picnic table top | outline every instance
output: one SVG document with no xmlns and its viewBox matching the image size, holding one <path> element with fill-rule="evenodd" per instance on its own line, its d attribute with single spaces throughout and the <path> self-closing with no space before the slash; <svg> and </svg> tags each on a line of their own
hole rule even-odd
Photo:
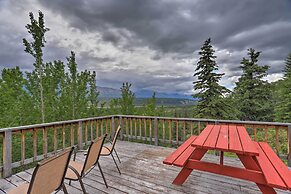
<svg viewBox="0 0 291 194">
<path fill-rule="evenodd" d="M 200 135 L 193 141 L 192 146 L 195 146 L 199 148 L 210 150 L 215 150 L 234 153 L 254 156 L 260 154 L 255 144 L 251 139 L 246 130 L 245 126 L 233 125 L 207 125 Z"/>
</svg>

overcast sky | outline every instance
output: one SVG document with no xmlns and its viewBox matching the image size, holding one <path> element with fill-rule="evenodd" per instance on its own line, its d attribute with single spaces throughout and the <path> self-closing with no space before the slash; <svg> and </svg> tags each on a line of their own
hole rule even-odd
<svg viewBox="0 0 291 194">
<path fill-rule="evenodd" d="M 97 72 L 97 85 L 116 88 L 120 87 L 122 82 L 128 81 L 133 84 L 134 89 L 187 94 L 192 94 L 192 83 L 195 79 L 193 76 L 198 57 L 198 52 L 204 42 L 208 37 L 212 37 L 212 44 L 215 49 L 220 72 L 226 74 L 219 83 L 231 89 L 241 74 L 240 62 L 247 54 L 247 48 L 253 48 L 262 52 L 259 62 L 260 65 L 270 65 L 269 75 L 266 79 L 270 81 L 281 79 L 284 66 L 284 60 L 291 51 L 291 0 L 243 0 L 239 1 L 217 0 L 98 0 L 0 0 L 0 69 L 18 66 L 24 71 L 31 71 L 33 67 L 33 58 L 25 53 L 22 38 L 30 38 L 24 26 L 29 22 L 28 12 L 33 12 L 37 18 L 37 11 L 41 10 L 45 16 L 45 24 L 51 30 L 46 34 L 45 61 L 59 59 L 65 61 L 71 50 L 76 52 L 77 60 L 80 70 L 88 69 Z"/>
</svg>

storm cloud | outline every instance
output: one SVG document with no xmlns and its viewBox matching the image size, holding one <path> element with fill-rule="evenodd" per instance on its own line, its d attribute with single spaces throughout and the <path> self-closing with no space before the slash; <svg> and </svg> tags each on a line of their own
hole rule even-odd
<svg viewBox="0 0 291 194">
<path fill-rule="evenodd" d="M 247 48 L 253 48 L 262 52 L 259 63 L 263 65 L 270 65 L 269 75 L 266 79 L 271 82 L 281 78 L 284 65 L 284 60 L 291 51 L 290 47 L 291 43 L 291 2 L 287 0 L 278 1 L 250 0 L 239 1 L 217 0 L 204 1 L 200 0 L 187 0 L 183 1 L 177 0 L 102 0 L 96 1 L 90 0 L 82 1 L 72 0 L 68 1 L 58 0 L 25 0 L 15 1 L 1 0 L 0 5 L 0 28 L 1 32 L 0 41 L 1 45 L 0 52 L 0 68 L 18 65 L 26 70 L 32 68 L 30 56 L 24 54 L 21 38 L 27 36 L 24 26 L 28 22 L 28 12 L 42 10 L 45 15 L 46 25 L 51 29 L 47 34 L 46 60 L 64 59 L 73 49 L 76 53 L 79 66 L 81 70 L 86 69 L 97 71 L 97 85 L 119 88 L 122 82 L 127 81 L 131 82 L 137 91 L 146 89 L 167 92 L 177 92 L 183 94 L 192 94 L 192 83 L 195 79 L 193 75 L 198 58 L 198 52 L 203 43 L 208 37 L 212 38 L 217 57 L 220 72 L 225 73 L 221 83 L 229 88 L 233 87 L 236 81 L 241 74 L 240 62 L 247 54 Z"/>
</svg>

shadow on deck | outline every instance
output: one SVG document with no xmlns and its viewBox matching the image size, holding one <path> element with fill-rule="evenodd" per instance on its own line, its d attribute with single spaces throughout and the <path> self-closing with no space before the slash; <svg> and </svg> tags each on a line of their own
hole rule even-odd
<svg viewBox="0 0 291 194">
<path fill-rule="evenodd" d="M 110 188 L 106 188 L 99 171 L 94 169 L 83 179 L 87 192 L 92 193 L 173 193 L 177 194 L 182 193 L 213 193 L 217 194 L 222 193 L 260 193 L 257 187 L 254 183 L 198 171 L 193 171 L 185 183 L 181 186 L 171 185 L 172 182 L 180 170 L 180 168 L 162 164 L 163 159 L 175 149 L 173 149 L 123 141 L 118 141 L 116 147 L 118 153 L 122 162 L 119 166 L 123 175 L 119 175 L 111 157 L 101 157 L 100 160 L 101 167 L 103 171 L 108 184 Z M 18 185 L 30 180 L 33 170 L 33 168 L 4 179 L 0 179 L 0 194 Z M 82 193 L 78 182 L 72 182 L 72 186 L 66 185 L 69 193 L 72 194 Z M 233 166 L 242 166 L 239 160 L 235 158 L 225 158 L 225 164 Z M 211 155 L 207 155 L 202 159 L 219 163 L 219 156 Z M 77 160 L 84 160 L 84 156 L 78 155 Z M 288 193 L 283 191 L 276 191 L 279 193 Z"/>
</svg>

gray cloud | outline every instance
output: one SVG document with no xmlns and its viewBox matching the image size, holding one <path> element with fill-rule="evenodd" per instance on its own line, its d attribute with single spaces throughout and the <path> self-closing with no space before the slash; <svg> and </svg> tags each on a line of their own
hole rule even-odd
<svg viewBox="0 0 291 194">
<path fill-rule="evenodd" d="M 247 57 L 247 49 L 252 47 L 262 52 L 259 63 L 263 65 L 270 65 L 269 73 L 277 78 L 282 72 L 285 57 L 291 52 L 290 48 L 291 42 L 291 2 L 287 0 L 272 0 L 268 1 L 260 0 L 255 1 L 251 0 L 240 1 L 214 0 L 207 1 L 199 0 L 187 0 L 183 1 L 177 0 L 166 1 L 146 0 L 102 0 L 96 1 L 90 0 L 84 1 L 72 0 L 68 1 L 58 0 L 24 0 L 16 1 L 0 0 L 0 16 L 4 19 L 11 8 L 11 13 L 17 11 L 19 16 L 10 13 L 9 17 L 13 21 L 25 16 L 28 20 L 28 11 L 42 10 L 45 14 L 46 24 L 52 29 L 48 34 L 48 41 L 45 56 L 46 60 L 63 59 L 70 54 L 70 50 L 76 51 L 77 59 L 81 70 L 86 69 L 97 71 L 98 84 L 119 88 L 122 81 L 131 81 L 135 87 L 142 89 L 157 89 L 164 91 L 187 93 L 191 92 L 195 65 L 199 57 L 197 53 L 206 38 L 211 37 L 216 52 L 219 71 L 226 73 L 221 83 L 232 88 L 235 81 L 241 74 L 240 63 L 243 57 Z M 22 21 L 11 27 L 4 20 L 0 19 L 0 38 L 0 44 L 5 46 L 0 47 L 0 69 L 19 64 L 24 64 L 24 69 L 32 69 L 31 57 L 24 53 L 21 38 L 27 34 L 24 27 L 26 23 Z"/>
<path fill-rule="evenodd" d="M 156 49 L 160 49 L 165 52 L 192 52 L 200 47 L 202 41 L 209 37 L 213 37 L 215 43 L 221 44 L 234 49 L 248 48 L 254 46 L 264 46 L 273 45 L 274 41 L 279 45 L 289 33 L 291 15 L 288 13 L 291 7 L 288 1 L 251 1 L 230 2 L 225 0 L 215 1 L 167 1 L 159 1 L 151 0 L 143 1 L 129 0 L 119 1 L 113 0 L 77 2 L 56 0 L 50 1 L 40 0 L 44 5 L 61 14 L 70 21 L 71 25 L 77 28 L 87 30 L 96 30 L 103 31 L 104 40 L 115 42 L 119 40 L 117 34 L 108 33 L 108 29 L 114 27 L 128 30 L 133 33 L 147 44 Z M 241 33 L 254 30 L 253 34 L 246 34 L 247 36 L 238 37 L 234 40 L 232 38 Z M 260 30 L 258 27 L 265 26 Z M 276 23 L 281 21 L 281 25 Z"/>
</svg>

